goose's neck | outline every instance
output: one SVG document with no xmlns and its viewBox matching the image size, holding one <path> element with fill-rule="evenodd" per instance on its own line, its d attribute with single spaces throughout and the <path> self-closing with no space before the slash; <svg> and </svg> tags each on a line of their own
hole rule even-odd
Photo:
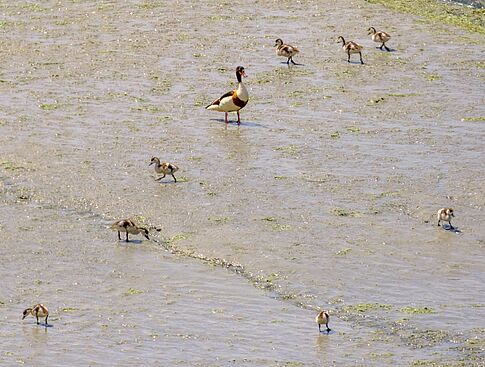
<svg viewBox="0 0 485 367">
<path fill-rule="evenodd" d="M 241 100 L 247 100 L 248 98 L 248 92 L 243 82 L 241 80 L 238 84 L 238 89 L 237 87 L 236 93 Z"/>
</svg>

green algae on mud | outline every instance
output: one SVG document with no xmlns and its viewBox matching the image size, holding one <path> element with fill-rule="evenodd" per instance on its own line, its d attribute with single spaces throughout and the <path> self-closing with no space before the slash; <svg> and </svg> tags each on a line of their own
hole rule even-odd
<svg viewBox="0 0 485 367">
<path fill-rule="evenodd" d="M 352 249 L 350 248 L 346 248 L 341 250 L 340 250 L 336 252 L 336 255 L 340 256 L 344 256 L 350 253 Z"/>
<path fill-rule="evenodd" d="M 43 103 L 39 105 L 39 109 L 40 108 L 43 110 L 54 110 L 58 108 L 60 106 L 56 103 L 52 103 L 52 104 L 47 103 Z"/>
<path fill-rule="evenodd" d="M 484 122 L 485 120 L 485 116 L 480 116 L 476 117 L 466 117 L 462 118 L 462 121 L 473 122 Z"/>
<path fill-rule="evenodd" d="M 364 303 L 360 304 L 344 306 L 342 309 L 343 312 L 348 313 L 364 313 L 373 311 L 382 310 L 388 311 L 392 309 L 392 306 L 388 304 L 368 303 Z"/>
<path fill-rule="evenodd" d="M 432 308 L 426 307 L 421 307 L 423 308 L 417 307 L 412 307 L 408 306 L 410 307 L 403 307 L 399 309 L 400 312 L 410 314 L 428 314 L 435 313 L 435 312 Z"/>
<path fill-rule="evenodd" d="M 441 3 L 437 1 L 423 0 L 416 0 L 412 1 L 404 0 L 364 0 L 372 4 L 381 4 L 393 10 L 423 17 L 431 22 L 448 24 L 460 27 L 469 31 L 485 34 L 485 9 L 473 9 L 463 6 Z"/>
<path fill-rule="evenodd" d="M 32 167 L 28 167 L 25 163 L 23 164 L 22 164 L 8 160 L 0 160 L 0 167 L 5 170 L 8 171 L 29 171 L 33 169 Z"/>
<path fill-rule="evenodd" d="M 362 215 L 363 214 L 357 211 L 348 210 L 343 208 L 340 208 L 336 207 L 338 208 L 333 208 L 331 209 L 331 213 L 336 216 L 347 217 L 361 217 Z"/>
<path fill-rule="evenodd" d="M 77 308 L 69 307 L 63 307 L 62 310 L 64 312 L 72 312 L 78 310 Z"/>
<path fill-rule="evenodd" d="M 401 335 L 406 344 L 411 346 L 414 348 L 432 347 L 433 346 L 444 342 L 450 339 L 450 335 L 447 331 L 441 330 L 435 330 L 430 329 L 426 330 L 413 330 L 407 335 Z"/>
<path fill-rule="evenodd" d="M 143 291 L 135 288 L 129 288 L 126 292 L 122 293 L 127 296 L 132 295 L 136 295 L 144 293 Z"/>
</svg>

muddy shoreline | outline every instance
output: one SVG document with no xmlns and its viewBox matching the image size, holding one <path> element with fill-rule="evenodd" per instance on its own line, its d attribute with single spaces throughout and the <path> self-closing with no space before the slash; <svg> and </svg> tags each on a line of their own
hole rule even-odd
<svg viewBox="0 0 485 367">
<path fill-rule="evenodd" d="M 480 224 L 484 206 L 483 99 L 483 35 L 446 25 L 438 25 L 364 1 L 249 2 L 240 6 L 210 1 L 196 7 L 184 2 L 149 1 L 118 3 L 85 2 L 2 3 L 0 29 L 4 37 L 0 75 L 0 201 L 2 242 L 0 304 L 1 365 L 129 365 L 133 364 L 287 366 L 297 365 L 394 366 L 482 366 L 485 359 L 483 320 L 485 316 L 484 232 Z M 241 113 L 242 125 L 223 125 L 223 115 L 202 108 L 235 84 L 234 66 L 245 65 L 250 101 Z M 108 224 L 125 216 L 152 229 L 153 241 L 118 242 Z M 21 310 L 40 301 L 50 307 L 53 327 L 43 330 L 27 319 L 21 322 Z M 302 49 L 296 60 L 305 66 L 287 68 L 274 53 L 273 44 L 277 36 Z M 167 180 L 159 184 L 149 163 L 152 155 L 179 165 L 177 185 Z M 339 34 L 363 44 L 365 65 L 348 64 L 336 39 Z M 434 218 L 437 208 L 454 206 L 459 233 L 437 228 Z M 365 32 L 370 25 L 391 32 L 390 53 L 377 50 Z M 332 334 L 319 336 L 313 319 L 318 308 L 330 309 Z"/>
</svg>

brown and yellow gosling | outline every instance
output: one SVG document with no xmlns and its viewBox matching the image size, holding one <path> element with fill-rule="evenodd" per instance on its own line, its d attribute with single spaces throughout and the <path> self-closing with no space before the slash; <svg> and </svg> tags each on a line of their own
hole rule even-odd
<svg viewBox="0 0 485 367">
<path fill-rule="evenodd" d="M 26 317 L 30 315 L 35 316 L 37 321 L 37 325 L 39 325 L 39 317 L 45 317 L 45 326 L 48 326 L 47 322 L 49 313 L 48 309 L 42 304 L 37 304 L 31 308 L 28 308 L 23 311 L 23 315 L 22 320 L 26 318 Z"/>
<path fill-rule="evenodd" d="M 136 235 L 141 233 L 145 238 L 149 240 L 150 239 L 148 235 L 149 233 L 147 229 L 145 228 L 139 227 L 133 222 L 129 220 L 124 219 L 116 222 L 111 225 L 112 229 L 117 231 L 119 240 L 121 240 L 121 236 L 120 233 L 122 232 L 126 232 L 126 242 L 130 242 L 129 241 L 128 235 L 131 234 Z"/>
<path fill-rule="evenodd" d="M 342 47 L 343 51 L 347 53 L 348 57 L 348 61 L 350 64 L 350 55 L 353 54 L 358 53 L 360 57 L 360 60 L 361 64 L 364 64 L 362 57 L 362 53 L 363 47 L 355 42 L 352 41 L 346 42 L 345 39 L 341 36 L 338 37 L 338 42 L 342 42 Z"/>
<path fill-rule="evenodd" d="M 153 157 L 149 166 L 153 164 L 155 164 L 155 172 L 164 175 L 155 180 L 159 181 L 165 178 L 166 174 L 170 174 L 173 178 L 176 183 L 178 181 L 174 175 L 174 173 L 180 168 L 174 164 L 166 162 L 162 163 L 158 157 Z"/>
<path fill-rule="evenodd" d="M 279 39 L 276 39 L 274 47 L 276 47 L 276 54 L 279 56 L 287 57 L 287 62 L 288 66 L 290 62 L 295 65 L 301 65 L 293 61 L 293 56 L 300 52 L 299 51 L 296 47 L 286 44 L 283 43 L 282 39 L 278 38 Z"/>
<path fill-rule="evenodd" d="M 321 325 L 325 324 L 327 333 L 328 333 L 332 330 L 328 327 L 329 317 L 329 316 L 328 312 L 324 311 L 322 311 L 316 316 L 315 320 L 318 325 L 319 331 L 320 333 L 321 331 Z"/>
<path fill-rule="evenodd" d="M 449 223 L 450 229 L 454 229 L 454 228 L 451 224 L 451 217 L 454 217 L 454 210 L 451 208 L 442 208 L 437 211 L 438 224 L 436 225 L 440 226 L 440 222 L 442 221 L 446 221 Z"/>
<path fill-rule="evenodd" d="M 391 37 L 389 34 L 383 31 L 376 31 L 375 27 L 370 27 L 368 30 L 368 35 L 371 35 L 373 41 L 381 44 L 382 45 L 378 48 L 382 50 L 382 46 L 383 47 L 389 52 L 390 50 L 385 44 Z"/>
</svg>

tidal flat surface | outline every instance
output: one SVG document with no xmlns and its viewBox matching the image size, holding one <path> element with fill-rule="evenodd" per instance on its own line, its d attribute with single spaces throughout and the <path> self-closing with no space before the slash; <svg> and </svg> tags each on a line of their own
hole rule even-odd
<svg viewBox="0 0 485 367">
<path fill-rule="evenodd" d="M 31 2 L 4 1 L 0 5 L 2 42 L 0 48 L 0 252 L 0 365 L 61 366 L 197 365 L 202 366 L 485 366 L 485 335 L 484 126 L 484 36 L 449 26 L 433 24 L 362 1 L 253 1 L 238 3 L 207 1 L 196 4 L 172 1 L 53 1 Z M 245 65 L 250 101 L 241 112 L 242 124 L 223 124 L 223 115 L 203 108 L 235 85 L 235 66 Z M 109 224 L 126 217 L 150 229 L 152 241 L 119 242 Z M 152 155 L 180 166 L 175 185 L 168 177 L 159 184 L 149 163 Z M 288 67 L 272 48 L 277 37 L 301 49 L 295 60 L 305 65 Z M 49 307 L 51 327 L 36 326 L 33 317 L 21 321 L 22 310 L 40 302 Z M 364 66 L 354 54 L 350 65 L 336 40 L 339 35 L 364 45 Z M 365 31 L 371 26 L 390 32 L 390 53 L 378 50 Z M 445 205 L 455 208 L 454 231 L 436 227 L 436 211 Z M 330 311 L 332 333 L 319 334 L 313 318 L 320 307 Z"/>
</svg>

